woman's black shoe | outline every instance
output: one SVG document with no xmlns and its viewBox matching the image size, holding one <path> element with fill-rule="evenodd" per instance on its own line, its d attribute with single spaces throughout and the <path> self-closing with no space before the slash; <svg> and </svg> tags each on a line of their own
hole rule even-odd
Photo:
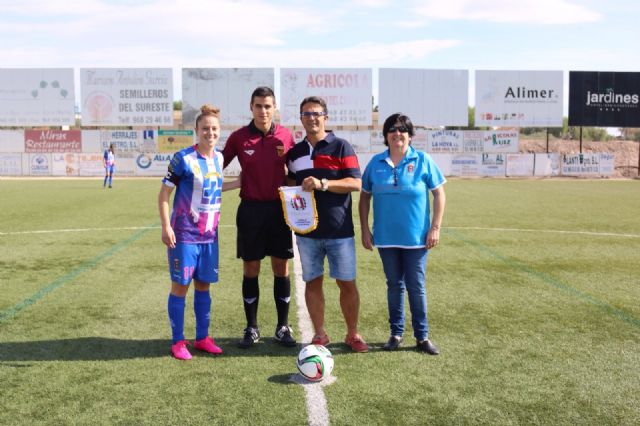
<svg viewBox="0 0 640 426">
<path fill-rule="evenodd" d="M 416 347 L 417 345 L 418 350 L 427 353 L 431 355 L 438 355 L 439 353 L 439 349 L 428 339 L 425 340 L 417 343 Z"/>
<path fill-rule="evenodd" d="M 389 340 L 385 344 L 382 348 L 386 351 L 392 351 L 397 349 L 402 342 L 403 340 L 401 336 L 390 336 Z"/>
</svg>

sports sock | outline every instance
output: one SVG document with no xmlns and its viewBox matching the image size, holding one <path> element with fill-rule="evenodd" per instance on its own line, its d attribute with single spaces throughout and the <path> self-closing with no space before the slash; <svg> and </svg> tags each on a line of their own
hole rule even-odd
<svg viewBox="0 0 640 426">
<path fill-rule="evenodd" d="M 172 340 L 174 344 L 181 340 L 184 340 L 184 319 L 185 301 L 185 297 L 181 297 L 170 294 L 168 300 L 168 314 L 172 331 Z"/>
<path fill-rule="evenodd" d="M 112 175 L 109 175 L 109 185 L 111 188 L 112 184 Z"/>
<path fill-rule="evenodd" d="M 274 276 L 274 298 L 276 306 L 278 319 L 278 326 L 288 325 L 288 317 L 290 301 L 290 281 L 289 277 L 278 277 Z"/>
<path fill-rule="evenodd" d="M 196 324 L 196 340 L 201 340 L 208 336 L 210 321 L 211 300 L 210 291 L 202 291 L 194 290 L 194 309 Z"/>
<path fill-rule="evenodd" d="M 242 293 L 244 304 L 244 308 L 248 327 L 257 327 L 257 314 L 259 299 L 259 284 L 258 277 L 250 278 L 244 276 L 242 284 Z"/>
<path fill-rule="evenodd" d="M 106 186 L 107 180 L 108 180 L 108 176 L 105 176 L 103 184 L 103 187 Z"/>
</svg>

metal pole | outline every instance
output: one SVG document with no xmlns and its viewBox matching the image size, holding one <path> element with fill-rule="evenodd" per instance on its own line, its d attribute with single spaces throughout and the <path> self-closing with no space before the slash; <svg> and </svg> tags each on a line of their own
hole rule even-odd
<svg viewBox="0 0 640 426">
<path fill-rule="evenodd" d="M 580 126 L 579 139 L 581 140 L 579 141 L 580 147 L 580 153 L 582 153 L 582 126 Z"/>
<path fill-rule="evenodd" d="M 549 129 L 547 126 L 546 131 L 546 152 L 548 155 L 549 151 Z"/>
</svg>

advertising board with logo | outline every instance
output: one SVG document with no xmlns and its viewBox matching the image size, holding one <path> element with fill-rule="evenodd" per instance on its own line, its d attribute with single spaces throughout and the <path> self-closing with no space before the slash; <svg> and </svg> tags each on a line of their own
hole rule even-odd
<svg viewBox="0 0 640 426">
<path fill-rule="evenodd" d="M 24 152 L 29 153 L 51 153 L 82 152 L 81 130 L 52 130 L 25 130 L 24 135 Z"/>
<path fill-rule="evenodd" d="M 172 157 L 172 154 L 160 153 L 142 153 L 135 158 L 135 176 L 164 176 L 167 172 L 169 163 Z"/>
<path fill-rule="evenodd" d="M 482 126 L 554 127 L 561 127 L 563 115 L 563 71 L 490 71 L 478 70 L 475 75 L 476 83 L 476 89 L 475 126 Z"/>
<path fill-rule="evenodd" d="M 20 69 L 2 68 L 0 72 L 0 127 L 5 126 L 70 126 L 75 124 L 75 102 L 74 73 L 72 68 L 52 69 Z"/>
<path fill-rule="evenodd" d="M 51 154 L 37 153 L 35 154 L 29 154 L 29 175 L 34 176 L 51 176 Z"/>
<path fill-rule="evenodd" d="M 85 68 L 80 70 L 80 76 L 82 100 L 82 122 L 83 126 L 92 125 L 135 126 L 173 125 L 173 101 L 172 68 Z"/>
<path fill-rule="evenodd" d="M 11 154 L 0 154 L 0 176 L 18 176 L 22 175 L 22 154 L 16 153 Z"/>
<path fill-rule="evenodd" d="M 324 99 L 327 105 L 329 119 L 332 125 L 358 125 L 367 126 L 372 124 L 372 70 L 356 68 L 323 69 L 281 68 L 280 73 L 280 106 L 281 124 L 287 126 L 300 126 L 300 101 L 309 96 L 317 96 Z"/>
<path fill-rule="evenodd" d="M 569 112 L 568 125 L 573 126 L 629 127 L 640 127 L 640 72 L 596 72 L 570 71 L 569 76 Z"/>
</svg>

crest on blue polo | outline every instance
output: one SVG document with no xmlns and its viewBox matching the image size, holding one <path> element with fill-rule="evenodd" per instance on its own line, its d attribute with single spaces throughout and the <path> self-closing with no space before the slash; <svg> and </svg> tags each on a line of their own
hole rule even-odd
<svg viewBox="0 0 640 426">
<path fill-rule="evenodd" d="M 325 347 L 321 345 L 315 345 L 311 344 L 304 347 L 299 353 L 297 359 L 297 367 L 301 375 L 309 381 L 318 382 L 331 375 L 334 364 L 334 360 L 330 351 Z"/>
</svg>

